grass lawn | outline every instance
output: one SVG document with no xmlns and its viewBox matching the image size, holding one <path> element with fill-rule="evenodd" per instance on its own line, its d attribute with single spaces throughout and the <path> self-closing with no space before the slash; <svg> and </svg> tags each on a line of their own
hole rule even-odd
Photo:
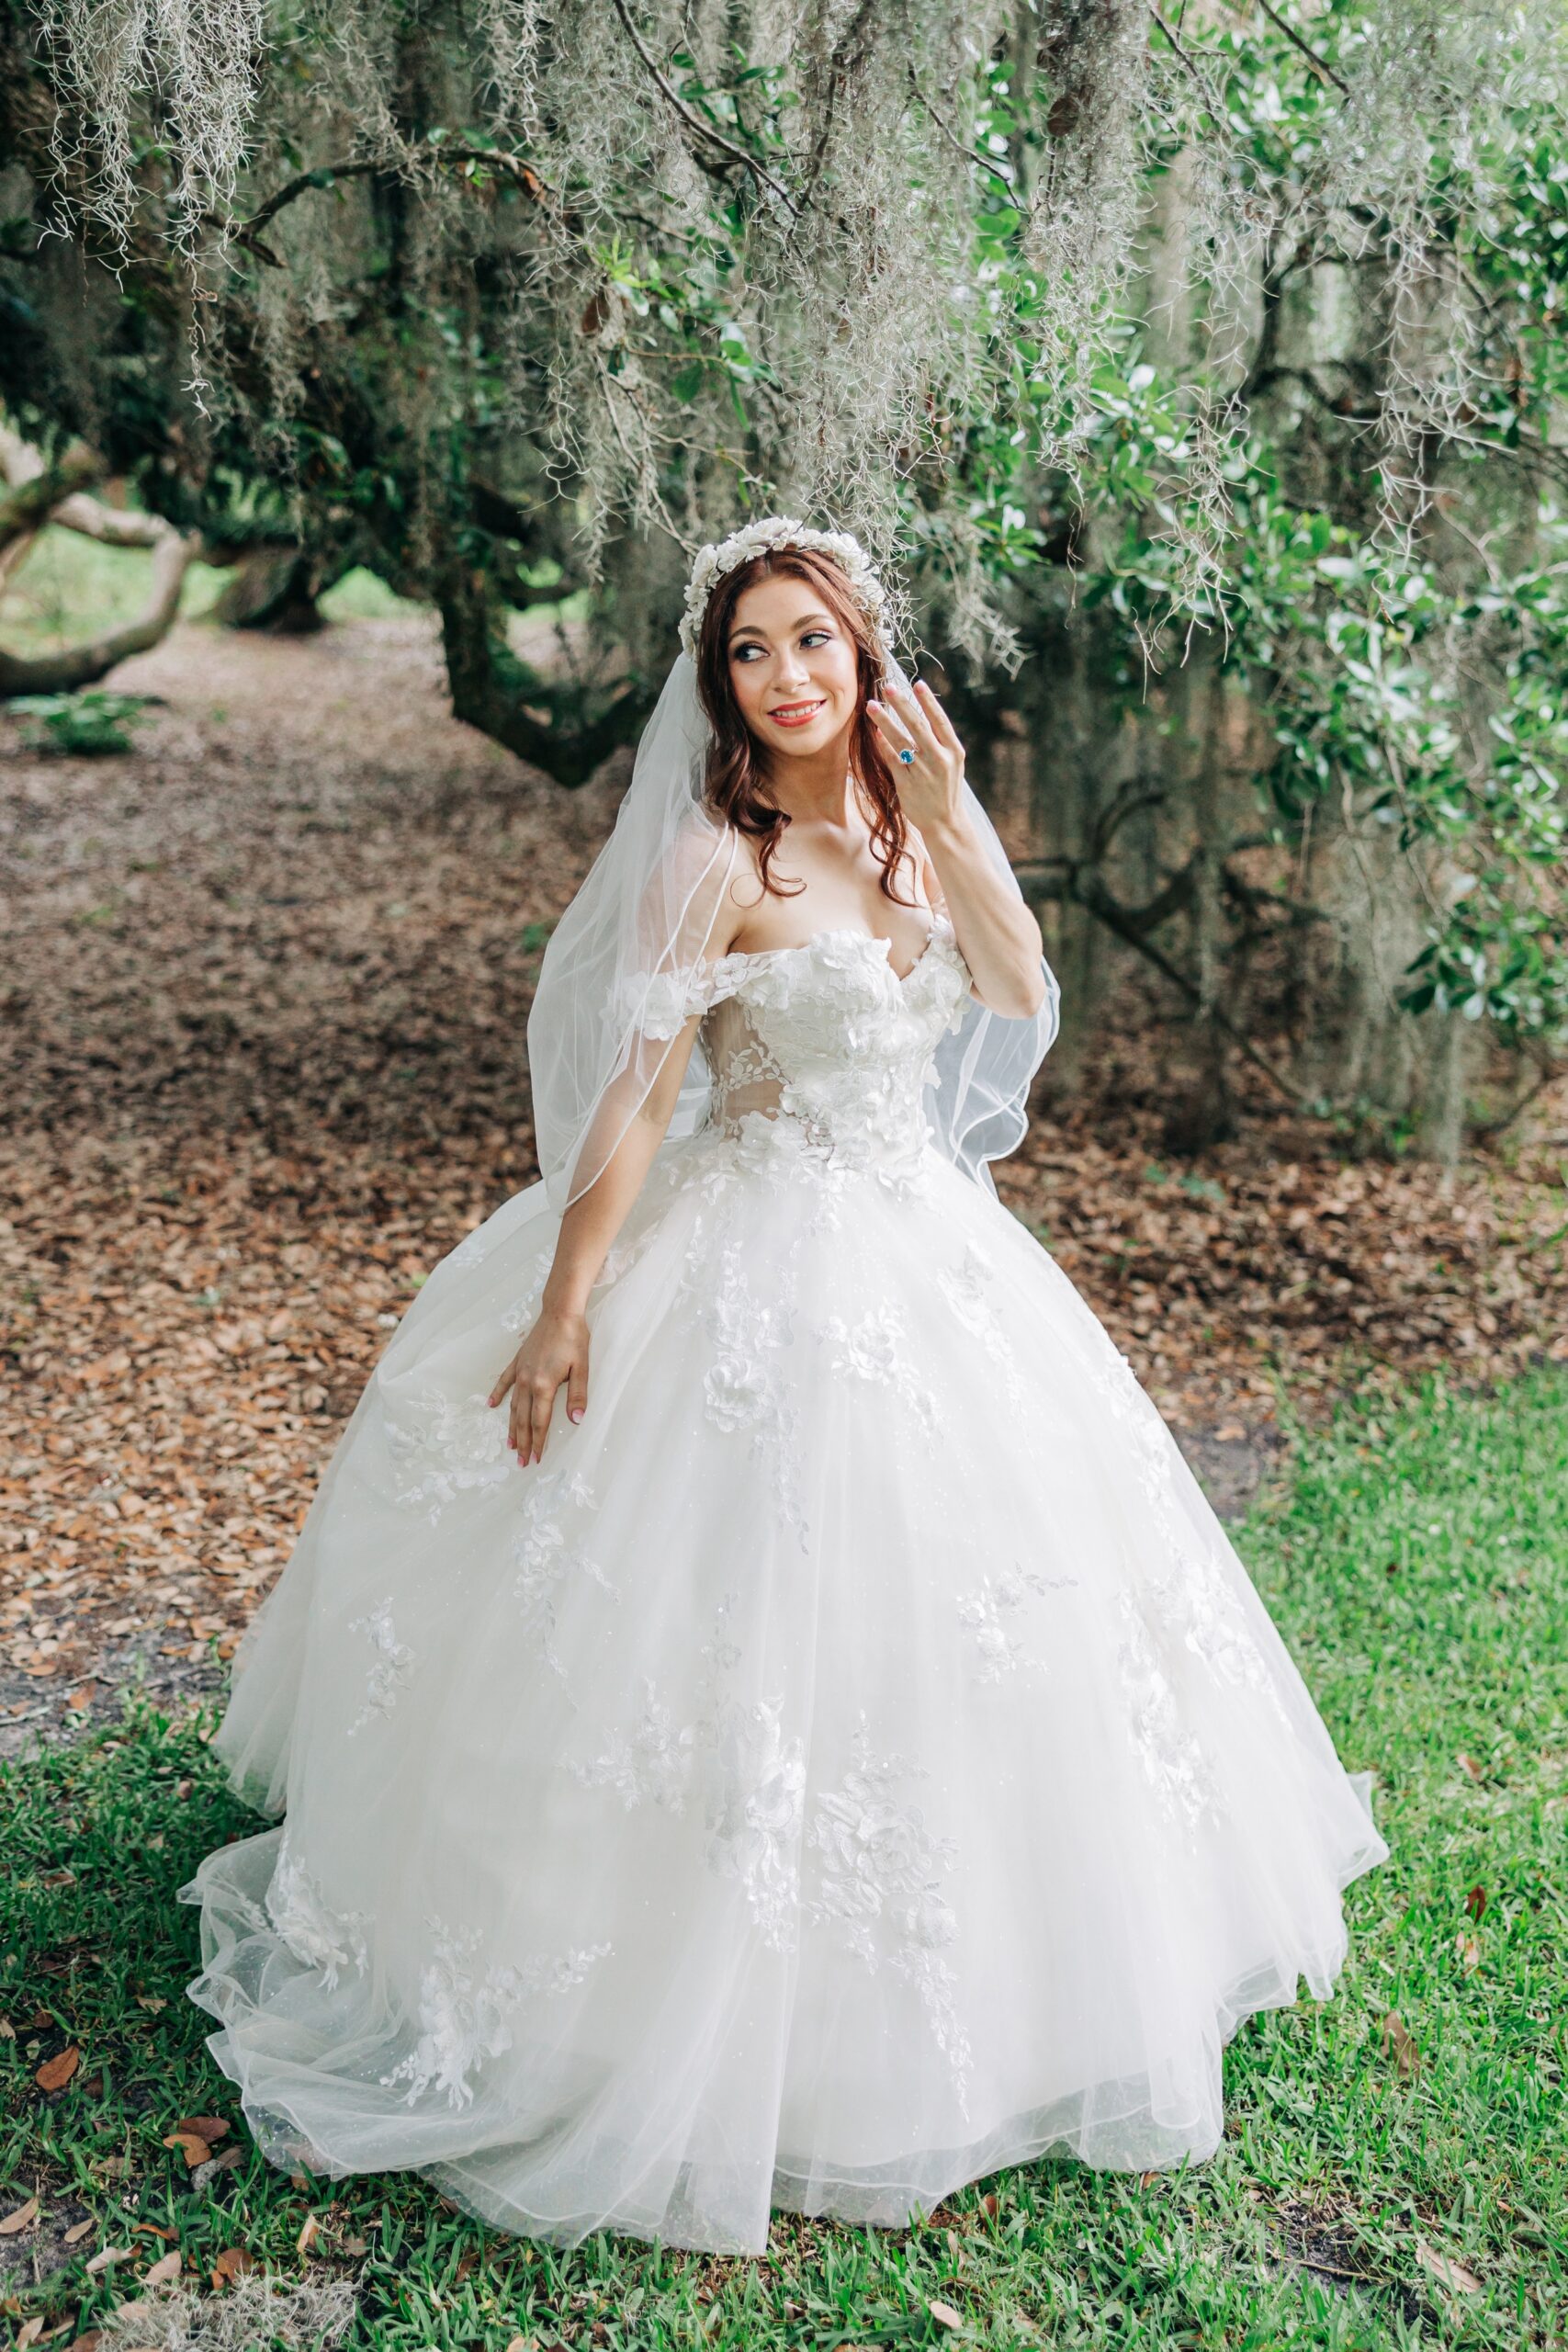
<svg viewBox="0 0 1568 2352">
<path fill-rule="evenodd" d="M 151 592 L 152 560 L 150 550 L 108 546 L 51 524 L 39 533 L 13 577 L 0 588 L 0 629 L 16 652 L 50 651 L 136 619 L 145 608 Z M 416 616 L 431 607 L 399 595 L 369 570 L 356 567 L 318 600 L 323 618 L 333 623 Z M 180 610 L 184 618 L 200 620 L 209 615 L 233 574 L 198 560 L 189 566 L 182 586 Z M 581 592 L 556 606 L 534 605 L 530 617 L 536 626 L 557 616 L 580 617 L 587 601 Z"/>
<path fill-rule="evenodd" d="M 0 2262 L 17 2341 L 72 2345 L 176 2254 L 197 2304 L 189 2338 L 148 2311 L 108 2344 L 266 2344 L 265 2319 L 234 2327 L 261 2275 L 213 2292 L 213 2265 L 252 2257 L 291 2290 L 275 2340 L 313 2344 L 336 2299 L 355 2347 L 601 2346 L 821 2347 L 919 2345 L 1199 2347 L 1561 2346 L 1568 2338 L 1568 2232 L 1563 2196 L 1564 1813 L 1568 1748 L 1568 1379 L 1541 1374 L 1483 1401 L 1432 1386 L 1300 1441 L 1290 1473 L 1242 1531 L 1241 1546 L 1351 1770 L 1371 1766 L 1392 1860 L 1348 1890 L 1353 1952 L 1336 1998 L 1249 2020 L 1227 2052 L 1228 2137 L 1207 2167 L 1137 2178 L 1047 2162 L 963 2191 L 915 2232 L 887 2236 L 780 2219 L 765 2262 L 716 2259 L 600 2237 L 568 2256 L 485 2231 L 409 2174 L 333 2184 L 273 2171 L 254 2154 L 184 1985 L 196 1968 L 195 1917 L 173 1894 L 209 1847 L 256 1824 L 225 1792 L 202 1742 L 212 1716 L 173 1724 L 143 1706 L 116 1732 L 26 1759 L 5 1774 L 12 1858 L 0 1934 L 4 2155 Z M 239 2161 L 191 2173 L 172 2126 L 200 2115 L 231 2118 Z M 36 2195 L 37 2218 L 4 2222 Z M 131 2251 L 90 2272 L 103 2248 Z"/>
</svg>

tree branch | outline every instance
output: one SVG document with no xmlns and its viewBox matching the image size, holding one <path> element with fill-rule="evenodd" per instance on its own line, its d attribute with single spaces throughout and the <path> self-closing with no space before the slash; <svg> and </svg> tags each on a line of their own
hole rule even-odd
<svg viewBox="0 0 1568 2352">
<path fill-rule="evenodd" d="M 639 679 L 626 683 L 595 718 L 581 721 L 581 695 L 549 684 L 520 660 L 507 641 L 486 574 L 465 565 L 453 565 L 435 585 L 454 713 L 570 790 L 588 783 L 608 756 L 643 725 L 654 699 Z M 552 713 L 548 720 L 531 715 L 541 707 Z"/>
<path fill-rule="evenodd" d="M 1214 1023 L 1238 1050 L 1298 1111 L 1307 1107 L 1309 1101 L 1219 1006 L 1205 1003 L 1201 989 L 1146 934 L 1192 899 L 1196 885 L 1196 857 L 1142 908 L 1129 909 L 1115 899 L 1100 876 L 1077 859 L 1058 858 L 1017 865 L 1014 870 L 1026 897 L 1035 903 L 1056 898 L 1082 907 L 1153 965 L 1205 1019 Z"/>
<path fill-rule="evenodd" d="M 286 266 L 282 257 L 261 239 L 260 233 L 280 211 L 310 191 L 329 189 L 340 180 L 368 176 L 395 168 L 383 157 L 360 157 L 319 166 L 297 175 L 273 192 L 244 222 L 225 223 L 212 213 L 202 218 L 273 267 Z M 530 164 L 504 151 L 437 144 L 427 150 L 431 161 L 483 164 L 503 174 L 535 201 L 553 193 Z"/>
<path fill-rule="evenodd" d="M 5 469 L 9 490 L 0 501 L 0 550 L 20 538 L 32 537 L 63 500 L 103 474 L 106 467 L 101 456 L 79 441 L 67 449 L 59 462 L 52 466 L 39 465 L 38 470 L 13 474 L 8 463 Z"/>
<path fill-rule="evenodd" d="M 944 138 L 956 153 L 998 180 L 1016 203 L 1019 194 L 1011 171 L 1005 172 L 994 162 L 965 144 L 949 125 L 934 103 L 922 87 L 912 65 L 907 72 L 910 89 Z"/>
<path fill-rule="evenodd" d="M 760 185 L 768 187 L 781 202 L 793 220 L 799 218 L 799 208 L 781 182 L 756 159 L 708 124 L 681 96 L 657 62 L 631 17 L 625 0 L 612 0 L 619 19 L 644 65 L 667 102 L 692 130 L 743 166 Z"/>
<path fill-rule="evenodd" d="M 1351 95 L 1350 86 L 1343 78 L 1270 4 L 1270 0 L 1257 0 L 1261 11 L 1306 60 L 1319 79 L 1331 85 L 1348 97 Z"/>
<path fill-rule="evenodd" d="M 0 650 L 0 699 L 25 695 L 75 692 L 97 681 L 124 660 L 160 642 L 177 616 L 185 572 L 200 548 L 199 538 L 185 537 L 165 523 L 153 549 L 152 587 L 148 604 L 139 619 L 81 644 L 54 652 L 24 657 Z"/>
</svg>

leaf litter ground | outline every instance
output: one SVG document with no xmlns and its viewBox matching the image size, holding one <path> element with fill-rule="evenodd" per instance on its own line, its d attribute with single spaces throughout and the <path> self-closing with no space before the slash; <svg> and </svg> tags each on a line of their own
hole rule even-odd
<svg viewBox="0 0 1568 2352">
<path fill-rule="evenodd" d="M 98 761 L 39 756 L 0 718 L 9 906 L 0 1001 L 0 1408 L 6 1432 L 0 1597 L 6 1630 L 0 1747 L 78 1730 L 135 1679 L 165 1697 L 215 1688 L 245 1619 L 276 1575 L 358 1390 L 425 1272 L 484 1215 L 534 1175 L 524 1026 L 544 942 L 612 821 L 631 754 L 569 795 L 451 718 L 434 626 L 401 618 L 346 623 L 306 641 L 237 635 L 193 623 L 117 674 L 117 686 L 162 697 L 130 756 Z M 1417 1161 L 1347 1160 L 1340 1139 L 1259 1098 L 1245 1104 L 1240 1138 L 1193 1161 L 1171 1162 L 1157 1143 L 1172 1089 L 1173 1032 L 1120 1020 L 1089 1088 L 1065 1102 L 1045 1083 L 1027 1143 L 1001 1174 L 1003 1199 L 1043 1238 L 1128 1354 L 1224 1510 L 1245 1506 L 1277 1445 L 1281 1378 L 1296 1411 L 1436 1365 L 1482 1384 L 1568 1350 L 1564 1105 L 1541 1105 L 1532 1132 L 1449 1173 Z"/>
</svg>

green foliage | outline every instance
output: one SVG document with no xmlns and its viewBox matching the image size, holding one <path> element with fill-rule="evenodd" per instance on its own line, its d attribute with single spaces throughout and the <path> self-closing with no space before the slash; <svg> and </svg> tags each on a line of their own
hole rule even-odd
<svg viewBox="0 0 1568 2352">
<path fill-rule="evenodd" d="M 152 698 L 96 688 L 80 692 L 13 698 L 7 707 L 35 724 L 23 731 L 32 748 L 77 756 L 99 756 L 130 752 L 135 748 L 131 729 L 142 720 Z"/>
</svg>

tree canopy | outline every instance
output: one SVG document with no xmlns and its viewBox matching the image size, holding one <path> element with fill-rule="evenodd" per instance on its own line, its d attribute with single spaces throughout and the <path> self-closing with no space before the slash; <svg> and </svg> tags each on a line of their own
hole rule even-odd
<svg viewBox="0 0 1568 2352">
<path fill-rule="evenodd" d="M 355 561 L 438 606 L 457 710 L 568 785 L 583 780 L 639 723 L 661 673 L 690 553 L 752 511 L 794 511 L 853 529 L 909 583 L 903 626 L 945 662 L 983 764 L 1022 709 L 1030 750 L 1039 898 L 1137 948 L 1207 1035 L 1211 1125 L 1229 1054 L 1324 1102 L 1423 1100 L 1417 1015 L 1455 1013 L 1553 1068 L 1568 1008 L 1559 907 L 1565 628 L 1562 529 L 1564 28 L 1555 7 L 1431 0 L 1208 0 L 1174 8 L 1106 1 L 673 8 L 617 0 L 233 0 L 197 12 L 174 0 L 9 0 L 0 89 L 8 175 L 0 398 L 52 458 L 79 435 L 159 514 L 215 548 L 286 545 L 306 594 Z M 1335 1069 L 1287 1076 L 1258 1034 L 1311 987 L 1339 1001 Z M 508 617 L 580 591 L 589 623 L 547 671 L 521 656 Z"/>
</svg>

